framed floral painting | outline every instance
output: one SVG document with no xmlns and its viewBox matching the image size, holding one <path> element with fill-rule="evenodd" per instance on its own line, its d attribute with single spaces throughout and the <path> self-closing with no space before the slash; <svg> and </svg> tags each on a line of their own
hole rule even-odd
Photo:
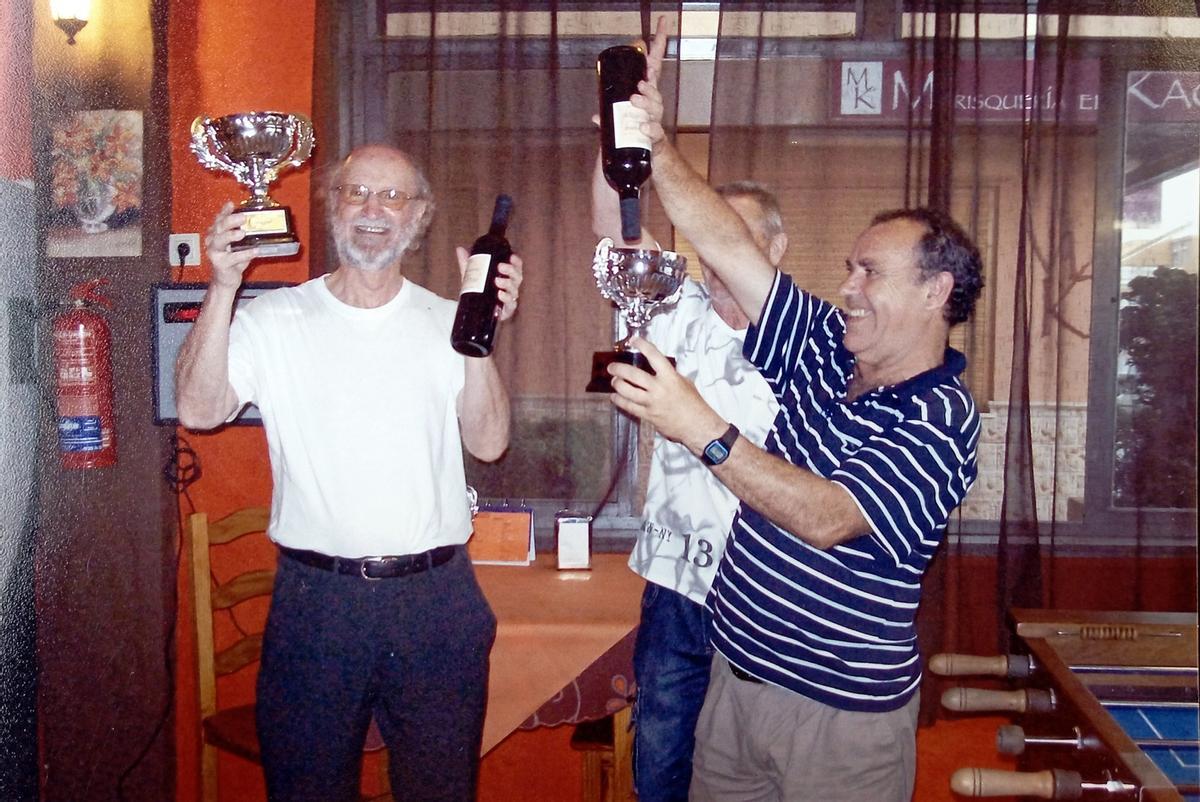
<svg viewBox="0 0 1200 802">
<path fill-rule="evenodd" d="M 47 255 L 53 257 L 107 257 L 140 256 L 143 164 L 143 125 L 141 112 L 124 110 L 89 110 L 71 113 L 53 122 L 51 149 L 53 214 L 47 240 Z"/>
</svg>

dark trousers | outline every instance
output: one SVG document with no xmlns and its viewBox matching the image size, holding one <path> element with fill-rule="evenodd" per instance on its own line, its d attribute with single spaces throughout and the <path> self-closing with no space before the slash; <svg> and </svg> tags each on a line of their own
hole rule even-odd
<svg viewBox="0 0 1200 802">
<path fill-rule="evenodd" d="M 709 638 L 711 616 L 705 607 L 672 590 L 647 582 L 643 597 L 641 617 L 635 647 L 634 664 L 637 693 L 635 704 L 634 775 L 639 802 L 685 802 L 688 797 L 695 743 L 694 733 L 709 682 L 713 651 Z"/>
<path fill-rule="evenodd" d="M 323 571 L 281 556 L 264 640 L 257 689 L 257 724 L 270 802 L 358 800 L 364 738 L 373 714 L 389 751 L 390 780 L 396 799 L 462 801 L 475 799 L 491 645 L 495 635 L 495 618 L 479 588 L 465 550 L 461 549 L 449 562 L 417 574 L 377 581 Z"/>
</svg>

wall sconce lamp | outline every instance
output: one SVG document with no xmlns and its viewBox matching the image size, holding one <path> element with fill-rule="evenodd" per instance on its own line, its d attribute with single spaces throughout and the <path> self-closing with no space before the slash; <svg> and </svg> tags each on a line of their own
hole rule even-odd
<svg viewBox="0 0 1200 802">
<path fill-rule="evenodd" d="M 67 42 L 70 46 L 75 44 L 75 35 L 87 24 L 90 14 L 90 0 L 50 0 L 51 15 L 55 24 L 67 34 Z"/>
</svg>

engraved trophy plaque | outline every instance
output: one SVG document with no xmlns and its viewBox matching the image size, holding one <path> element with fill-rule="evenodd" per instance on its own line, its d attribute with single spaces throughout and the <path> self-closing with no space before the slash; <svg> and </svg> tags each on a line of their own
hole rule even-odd
<svg viewBox="0 0 1200 802">
<path fill-rule="evenodd" d="M 607 372 L 608 365 L 615 361 L 632 365 L 653 373 L 647 358 L 629 344 L 634 337 L 645 337 L 648 324 L 653 316 L 675 304 L 681 295 L 686 273 L 686 258 L 674 252 L 613 247 L 613 240 L 606 237 L 597 244 L 593 264 L 593 270 L 601 295 L 615 303 L 628 331 L 628 335 L 616 344 L 614 350 L 594 353 L 591 380 L 586 388 L 588 392 L 612 392 L 611 377 Z"/>
<path fill-rule="evenodd" d="M 214 119 L 198 117 L 192 123 L 190 148 L 204 167 L 228 172 L 251 189 L 252 197 L 242 202 L 235 211 L 247 216 L 242 227 L 246 237 L 230 246 L 236 250 L 259 248 L 264 256 L 288 256 L 299 252 L 299 242 L 294 231 L 290 209 L 273 201 L 267 194 L 268 187 L 284 169 L 300 166 L 310 155 L 314 142 L 312 122 L 304 115 L 267 111 L 234 113 Z"/>
</svg>

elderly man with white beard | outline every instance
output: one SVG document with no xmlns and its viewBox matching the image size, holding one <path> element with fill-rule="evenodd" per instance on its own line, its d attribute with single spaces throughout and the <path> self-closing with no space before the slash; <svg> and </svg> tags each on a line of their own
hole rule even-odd
<svg viewBox="0 0 1200 802">
<path fill-rule="evenodd" d="M 481 460 L 496 460 L 509 444 L 509 400 L 492 358 L 463 358 L 449 346 L 455 305 L 405 278 L 403 259 L 424 234 L 434 211 L 429 184 L 407 154 L 376 144 L 354 150 L 330 180 L 328 222 L 336 246 L 337 268 L 322 277 L 260 295 L 231 317 L 243 273 L 259 252 L 230 247 L 245 236 L 243 216 L 226 204 L 205 237 L 213 274 L 199 318 L 179 353 L 176 400 L 182 424 L 193 429 L 215 429 L 252 401 L 262 413 L 274 485 L 268 534 L 281 551 L 257 681 L 257 724 L 270 800 L 357 800 L 363 742 L 373 715 L 390 750 L 392 788 L 405 800 L 474 800 L 495 618 L 480 591 L 463 546 L 471 531 L 461 446 Z M 521 260 L 515 255 L 497 279 L 500 320 L 513 316 L 522 279 Z M 459 270 L 468 254 L 458 248 Z"/>
</svg>

